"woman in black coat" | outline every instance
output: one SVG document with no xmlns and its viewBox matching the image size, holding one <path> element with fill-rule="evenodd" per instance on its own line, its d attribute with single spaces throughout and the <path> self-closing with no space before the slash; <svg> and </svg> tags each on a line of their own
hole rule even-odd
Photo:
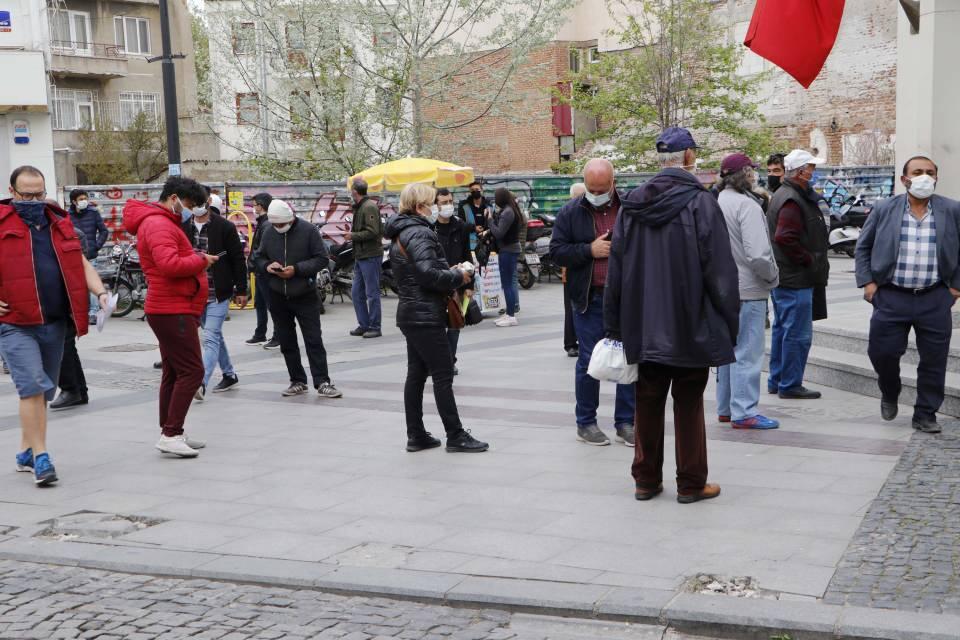
<svg viewBox="0 0 960 640">
<path fill-rule="evenodd" d="M 480 452 L 488 450 L 488 445 L 475 439 L 464 429 L 460 420 L 453 391 L 453 363 L 446 335 L 447 322 L 446 301 L 449 294 L 471 280 L 472 274 L 457 268 L 451 269 L 444 258 L 440 243 L 429 222 L 436 191 L 428 185 L 412 184 L 403 189 L 400 199 L 400 213 L 388 221 L 385 236 L 393 242 L 389 253 L 399 292 L 397 324 L 407 341 L 408 368 L 404 391 L 404 400 L 408 438 L 407 451 L 415 452 L 440 446 L 441 441 L 426 431 L 423 421 L 423 394 L 427 375 L 433 378 L 434 396 L 446 433 L 446 451 L 451 452 Z"/>
</svg>

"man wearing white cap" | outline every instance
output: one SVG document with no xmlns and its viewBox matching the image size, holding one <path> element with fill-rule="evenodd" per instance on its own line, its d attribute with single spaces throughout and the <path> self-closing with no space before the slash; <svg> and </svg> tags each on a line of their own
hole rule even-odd
<svg viewBox="0 0 960 640">
<path fill-rule="evenodd" d="M 810 186 L 816 166 L 826 161 L 796 148 L 784 158 L 785 178 L 770 203 L 767 213 L 768 226 L 779 271 L 779 286 L 772 291 L 775 320 L 772 330 L 772 340 L 767 391 L 785 399 L 818 399 L 822 394 L 803 387 L 803 376 L 812 340 L 813 304 L 814 288 L 826 286 L 829 273 L 828 250 L 828 231 L 818 204 L 819 196 Z"/>
<path fill-rule="evenodd" d="M 306 372 L 303 368 L 296 331 L 296 323 L 301 327 L 314 385 L 321 397 L 338 398 L 342 396 L 330 380 L 320 321 L 320 303 L 316 288 L 316 275 L 328 260 L 327 250 L 316 227 L 305 221 L 298 219 L 288 204 L 275 198 L 269 203 L 267 215 L 271 226 L 265 230 L 254 258 L 257 272 L 264 277 L 270 289 L 270 311 L 290 379 L 290 385 L 283 393 L 284 397 L 299 395 L 308 392 Z"/>
</svg>

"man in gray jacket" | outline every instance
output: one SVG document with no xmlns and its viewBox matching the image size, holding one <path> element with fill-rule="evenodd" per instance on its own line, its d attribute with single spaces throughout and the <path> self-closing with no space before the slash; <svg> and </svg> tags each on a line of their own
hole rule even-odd
<svg viewBox="0 0 960 640">
<path fill-rule="evenodd" d="M 940 433 L 935 414 L 943 402 L 946 370 L 952 330 L 952 306 L 960 294 L 960 203 L 934 194 L 938 176 L 937 164 L 925 156 L 915 156 L 904 164 L 901 180 L 908 192 L 879 203 L 868 216 L 856 248 L 856 282 L 864 291 L 864 299 L 874 307 L 870 328 L 868 354 L 877 373 L 882 397 L 881 414 L 884 420 L 893 420 L 898 414 L 898 398 L 901 390 L 900 360 L 906 349 L 910 327 L 914 330 L 920 359 L 917 369 L 917 391 L 912 423 L 915 429 L 928 433 Z"/>
<path fill-rule="evenodd" d="M 720 422 L 731 422 L 733 429 L 777 429 L 779 421 L 758 414 L 762 357 L 764 353 L 764 335 L 767 312 L 767 301 L 771 290 L 779 284 L 779 273 L 770 242 L 766 221 L 762 208 L 750 193 L 756 183 L 755 164 L 746 154 L 737 153 L 725 157 L 721 165 L 721 177 L 718 201 L 724 215 L 734 259 L 738 269 L 740 297 L 739 328 L 735 350 L 736 362 L 718 368 L 717 391 L 717 405 Z"/>
</svg>

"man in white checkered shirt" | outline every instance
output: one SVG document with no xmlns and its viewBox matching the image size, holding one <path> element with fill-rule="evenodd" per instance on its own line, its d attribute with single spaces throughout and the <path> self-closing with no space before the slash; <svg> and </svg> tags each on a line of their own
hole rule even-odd
<svg viewBox="0 0 960 640">
<path fill-rule="evenodd" d="M 914 329 L 920 362 L 917 367 L 917 391 L 912 423 L 916 430 L 928 433 L 940 432 L 935 416 L 943 401 L 946 371 L 952 328 L 952 307 L 960 292 L 960 203 L 934 194 L 938 176 L 937 165 L 929 158 L 917 155 L 905 163 L 901 179 L 908 192 L 879 203 L 869 215 L 856 249 L 856 283 L 864 289 L 864 298 L 874 306 L 870 329 L 868 353 L 877 375 L 882 397 L 881 416 L 888 421 L 896 418 L 901 387 L 900 360 L 906 349 L 910 329 Z"/>
</svg>

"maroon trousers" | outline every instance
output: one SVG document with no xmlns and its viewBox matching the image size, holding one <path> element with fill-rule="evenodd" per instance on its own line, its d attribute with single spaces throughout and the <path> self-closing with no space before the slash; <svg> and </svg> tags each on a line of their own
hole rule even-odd
<svg viewBox="0 0 960 640">
<path fill-rule="evenodd" d="M 663 481 L 665 410 L 667 392 L 671 391 L 673 399 L 677 484 L 679 493 L 690 493 L 702 490 L 707 480 L 707 459 L 703 396 L 708 380 L 709 368 L 683 368 L 657 364 L 640 364 L 636 391 L 636 446 L 632 472 L 637 488 L 655 490 Z"/>
<path fill-rule="evenodd" d="M 172 437 L 183 434 L 183 426 L 194 395 L 203 382 L 204 369 L 198 333 L 199 319 L 189 315 L 147 315 L 147 321 L 157 338 L 162 362 L 162 376 L 159 397 L 159 421 L 164 436 Z"/>
</svg>

